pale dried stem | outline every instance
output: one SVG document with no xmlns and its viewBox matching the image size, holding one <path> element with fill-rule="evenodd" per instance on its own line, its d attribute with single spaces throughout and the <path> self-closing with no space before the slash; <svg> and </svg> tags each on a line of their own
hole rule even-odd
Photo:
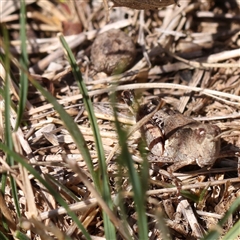
<svg viewBox="0 0 240 240">
<path fill-rule="evenodd" d="M 223 185 L 227 183 L 228 182 L 233 184 L 234 183 L 239 183 L 240 181 L 240 179 L 238 178 L 229 178 L 231 179 L 219 180 L 209 182 L 205 182 L 194 184 L 190 184 L 185 186 L 181 186 L 181 190 L 188 190 L 196 188 L 204 188 L 208 186 L 211 187 L 209 186 Z M 169 188 L 161 189 L 151 190 L 147 191 L 147 195 L 151 196 L 152 195 L 156 195 L 166 193 L 171 193 L 179 191 L 179 188 L 177 187 L 172 187 L 174 188 Z"/>
<path fill-rule="evenodd" d="M 179 89 L 187 91 L 191 91 L 199 93 L 205 95 L 209 95 L 209 94 L 214 98 L 219 98 L 219 96 L 222 101 L 227 101 L 223 98 L 226 98 L 231 99 L 231 104 L 240 104 L 237 102 L 240 102 L 240 97 L 236 95 L 222 92 L 214 90 L 201 88 L 197 87 L 186 86 L 178 84 L 164 83 L 144 83 L 140 84 L 130 84 L 122 86 L 114 87 L 91 91 L 89 91 L 89 96 L 91 97 L 97 95 L 114 91 L 118 91 L 139 89 L 155 89 L 153 88 L 160 89 Z M 33 109 L 32 109 L 27 112 L 29 116 L 30 116 L 39 112 L 52 108 L 52 104 L 46 104 L 46 105 Z M 67 103 L 81 99 L 83 95 L 79 94 L 57 101 L 61 104 Z"/>
<path fill-rule="evenodd" d="M 193 235 L 198 239 L 203 237 L 203 233 L 201 229 L 200 225 L 197 220 L 193 211 L 192 208 L 187 200 L 181 200 L 177 208 L 177 212 L 179 207 L 180 208 L 179 210 L 181 211 L 185 218 L 188 222 L 193 232 Z"/>
<path fill-rule="evenodd" d="M 108 216 L 111 220 L 122 236 L 123 237 L 127 240 L 127 236 L 125 232 L 125 228 L 123 226 L 121 222 L 115 215 L 102 198 L 92 184 L 88 179 L 84 172 L 77 166 L 76 162 L 70 161 L 67 159 L 64 160 L 69 164 L 69 167 L 75 172 L 76 172 L 82 181 L 91 193 L 97 200 L 99 205 Z"/>
</svg>

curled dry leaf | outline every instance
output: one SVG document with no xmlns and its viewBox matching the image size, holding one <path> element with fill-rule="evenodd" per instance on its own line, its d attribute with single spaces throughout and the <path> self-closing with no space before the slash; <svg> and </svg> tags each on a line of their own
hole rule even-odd
<svg viewBox="0 0 240 240">
<path fill-rule="evenodd" d="M 136 52 L 135 46 L 131 39 L 127 34 L 120 30 L 116 29 L 112 29 L 97 36 L 92 46 L 91 51 L 91 57 L 92 63 L 96 72 L 104 72 L 109 75 L 116 73 L 120 73 L 127 69 L 133 62 L 135 58 Z"/>
<path fill-rule="evenodd" d="M 114 4 L 113 8 L 114 7 L 127 7 L 135 9 L 144 10 L 151 9 L 155 9 L 165 7 L 172 4 L 177 4 L 178 1 L 176 0 L 112 0 L 112 1 Z"/>
</svg>

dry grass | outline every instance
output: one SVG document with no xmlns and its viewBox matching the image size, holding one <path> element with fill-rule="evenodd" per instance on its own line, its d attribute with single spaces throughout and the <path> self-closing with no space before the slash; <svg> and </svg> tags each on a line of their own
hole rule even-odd
<svg viewBox="0 0 240 240">
<path fill-rule="evenodd" d="M 240 3 L 234 0 L 228 1 L 202 1 L 180 0 L 180 7 L 172 5 L 159 11 L 142 11 L 125 8 L 115 8 L 109 11 L 110 22 L 106 22 L 105 11 L 102 3 L 98 1 L 65 1 L 35 0 L 27 2 L 27 27 L 28 49 L 31 75 L 36 79 L 54 95 L 78 124 L 88 144 L 93 161 L 97 168 L 97 158 L 93 136 L 82 101 L 82 97 L 76 84 L 57 36 L 59 32 L 63 33 L 73 50 L 84 77 L 89 93 L 93 100 L 107 160 L 113 196 L 116 194 L 115 183 L 116 170 L 115 159 L 118 149 L 118 139 L 114 128 L 112 112 L 108 95 L 111 85 L 117 81 L 119 120 L 125 126 L 134 125 L 135 121 L 121 97 L 121 90 L 134 89 L 142 94 L 146 100 L 153 98 L 161 98 L 184 114 L 217 124 L 222 130 L 221 136 L 223 157 L 219 159 L 211 170 L 197 169 L 189 169 L 174 174 L 181 182 L 181 190 L 187 190 L 195 197 L 201 196 L 201 201 L 195 204 L 192 200 L 179 196 L 179 188 L 167 188 L 165 184 L 172 183 L 158 168 L 156 164 L 151 164 L 147 205 L 147 211 L 149 218 L 150 239 L 160 239 L 160 234 L 154 215 L 163 211 L 173 239 L 196 239 L 216 224 L 236 198 L 240 196 L 240 174 L 237 170 L 238 151 L 240 147 L 239 112 L 240 96 L 240 16 Z M 94 239 L 104 239 L 104 235 L 101 216 L 97 201 L 83 184 L 81 179 L 68 168 L 63 160 L 63 153 L 70 159 L 77 161 L 82 170 L 88 174 L 86 166 L 70 135 L 64 128 L 62 122 L 50 104 L 30 84 L 24 120 L 27 124 L 23 124 L 17 134 L 22 137 L 15 139 L 15 143 L 26 158 L 44 174 L 49 175 L 67 188 L 58 190 L 73 210 L 77 211 L 79 218 Z M 29 204 L 32 204 L 31 210 L 39 213 L 39 217 L 46 228 L 46 233 L 38 232 L 40 222 L 31 220 L 31 229 L 28 233 L 32 239 L 39 239 L 39 234 L 47 239 L 52 235 L 61 238 L 60 228 L 74 239 L 82 239 L 79 231 L 61 207 L 57 212 L 53 210 L 59 207 L 55 199 L 33 180 L 29 182 L 25 179 L 27 173 L 17 167 L 11 169 L 5 163 L 3 154 L 1 158 L 1 171 L 7 171 L 16 177 L 23 217 L 29 217 Z M 137 57 L 131 69 L 119 75 L 107 76 L 103 72 L 91 77 L 90 47 L 98 32 L 102 32 L 112 28 L 121 29 L 130 35 L 137 47 Z M 20 50 L 19 31 L 19 7 L 8 0 L 2 7 L 1 22 L 5 23 L 11 35 L 11 53 L 17 58 Z M 125 206 L 127 210 L 129 224 L 133 234 L 137 234 L 136 216 L 127 179 L 123 177 L 122 182 L 125 189 Z M 9 221 L 15 224 L 16 214 L 12 203 L 11 189 L 8 188 L 4 200 L 1 196 L 2 208 L 12 217 Z M 129 138 L 130 150 L 136 163 L 141 160 L 137 147 L 140 134 L 136 131 Z M 223 229 L 223 235 L 235 224 L 239 217 L 240 212 L 233 214 Z M 17 85 L 12 82 L 11 95 L 16 104 L 19 98 Z M 80 201 L 76 203 L 66 190 L 70 190 Z M 18 70 L 12 65 L 12 72 L 18 81 Z M 34 189 L 27 196 L 23 190 Z M 1 138 L 3 139 L 3 124 L 1 119 Z M 11 115 L 13 127 L 15 115 Z M 50 228 L 52 221 L 56 228 Z M 35 201 L 29 202 L 34 197 Z"/>
</svg>

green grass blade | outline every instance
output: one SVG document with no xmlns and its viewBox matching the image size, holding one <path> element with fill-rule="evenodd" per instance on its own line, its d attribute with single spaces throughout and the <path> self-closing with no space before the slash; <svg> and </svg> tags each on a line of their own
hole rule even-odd
<svg viewBox="0 0 240 240">
<path fill-rule="evenodd" d="M 1 62 L 4 68 L 6 73 L 9 73 L 10 69 L 10 62 L 9 55 L 6 55 L 6 51 L 8 54 L 9 50 L 9 40 L 8 33 L 5 27 L 2 30 L 4 42 L 3 41 L 3 46 L 5 54 L 0 54 Z M 7 180 L 7 174 L 5 173 L 3 173 L 1 177 L 1 191 L 3 194 L 5 193 L 5 189 Z M 3 99 L 5 99 L 5 87 L 3 87 L 0 92 Z M 3 223 L 4 228 L 8 231 L 6 221 L 5 224 Z M 7 80 L 8 76 L 5 76 L 5 81 Z"/>
<path fill-rule="evenodd" d="M 15 161 L 19 163 L 31 173 L 39 182 L 43 184 L 59 203 L 66 209 L 67 213 L 71 216 L 73 220 L 81 230 L 85 237 L 90 240 L 91 238 L 90 236 L 79 220 L 77 216 L 71 211 L 68 205 L 61 196 L 48 182 L 44 180 L 41 176 L 32 166 L 28 164 L 26 160 L 24 159 L 19 155 L 13 151 L 7 146 L 4 143 L 3 145 L 0 141 L 0 149 L 2 150 L 10 156 L 15 159 Z"/>
<path fill-rule="evenodd" d="M 5 76 L 5 81 L 3 94 L 5 106 L 4 109 L 5 129 L 5 133 L 4 131 L 6 145 L 10 148 L 9 149 L 13 150 L 14 146 L 13 147 L 12 133 L 10 120 L 11 110 L 11 101 L 10 96 L 11 98 L 10 91 L 10 84 L 9 80 L 10 66 L 10 61 L 9 57 L 10 55 L 9 48 L 10 50 L 8 33 L 5 29 L 4 32 L 4 44 L 5 50 L 4 48 L 5 54 L 5 61 L 4 65 L 6 73 Z M 20 219 L 21 214 L 20 211 L 20 207 L 18 199 L 17 188 L 16 182 L 12 176 L 10 176 L 10 180 L 12 191 L 14 202 L 16 209 L 17 215 Z M 7 155 L 7 162 L 10 166 L 14 165 L 14 160 L 11 156 Z M 6 185 L 6 175 L 4 176 L 2 180 Z M 4 195 L 5 184 L 4 186 L 2 186 L 3 193 Z"/>
<path fill-rule="evenodd" d="M 105 180 L 107 173 L 106 170 L 105 155 L 102 142 L 94 112 L 93 106 L 89 96 L 85 85 L 83 80 L 82 75 L 78 66 L 71 50 L 67 44 L 63 36 L 60 36 L 60 40 L 63 46 L 67 53 L 70 64 L 72 68 L 73 74 L 79 86 L 81 92 L 83 96 L 84 105 L 88 113 L 88 117 L 92 128 L 95 140 L 96 148 L 98 152 L 99 161 L 99 165 L 102 176 Z M 99 184 L 99 191 L 101 187 Z"/>
<path fill-rule="evenodd" d="M 92 163 L 90 154 L 84 138 L 76 123 L 74 121 L 67 113 L 64 109 L 50 93 L 46 90 L 36 81 L 30 77 L 28 78 L 31 82 L 52 105 L 59 114 L 66 128 L 67 129 L 74 140 L 75 143 L 81 153 L 83 158 L 87 165 L 88 169 L 90 172 L 92 176 L 94 181 L 96 181 L 96 175 L 93 168 L 93 164 Z"/>
<path fill-rule="evenodd" d="M 51 182 L 58 187 L 62 191 L 70 197 L 77 202 L 79 201 L 79 200 L 73 192 L 64 185 L 62 184 L 53 177 L 51 175 L 47 174 L 46 176 L 45 174 L 46 181 L 47 179 L 50 183 Z"/>
<path fill-rule="evenodd" d="M 91 126 L 95 140 L 96 150 L 97 150 L 99 167 L 100 172 L 99 173 L 100 177 L 95 184 L 98 188 L 99 191 L 102 195 L 105 202 L 106 202 L 110 209 L 114 208 L 113 207 L 109 186 L 109 181 L 108 177 L 104 151 L 102 141 L 99 130 L 92 103 L 88 94 L 88 92 L 82 77 L 82 75 L 78 66 L 71 50 L 68 45 L 63 36 L 60 36 L 60 40 L 63 46 L 66 51 L 75 79 L 77 82 L 80 90 L 82 94 L 85 107 L 88 113 L 88 117 L 90 121 Z M 109 218 L 103 213 L 104 224 L 105 234 L 107 239 L 116 239 L 115 229 Z"/>
<path fill-rule="evenodd" d="M 16 124 L 15 129 L 16 130 L 19 126 L 22 118 L 26 103 L 28 91 L 28 77 L 26 73 L 28 68 L 28 58 L 26 40 L 26 11 L 25 0 L 20 1 L 21 4 L 20 9 L 20 34 L 21 46 L 20 63 L 21 67 L 20 72 L 20 87 L 19 100 L 18 107 Z"/>
<path fill-rule="evenodd" d="M 240 237 L 240 220 L 238 220 L 238 221 L 227 233 L 222 239 L 223 240 L 236 239 L 240 239 L 237 237 Z"/>
<path fill-rule="evenodd" d="M 142 169 L 138 175 L 137 171 L 134 166 L 132 157 L 130 153 L 129 152 L 127 142 L 127 132 L 123 131 L 117 119 L 117 111 L 114 106 L 115 95 L 113 93 L 111 96 L 111 102 L 114 109 L 115 124 L 119 139 L 119 144 L 121 147 L 121 152 L 119 158 L 119 163 L 127 167 L 128 171 L 129 178 L 132 185 L 133 191 L 133 197 L 135 204 L 135 208 L 137 213 L 138 219 L 137 218 L 139 233 L 139 239 L 144 239 L 142 240 L 148 239 L 148 226 L 146 212 L 145 203 L 146 205 L 146 194 L 148 178 L 148 173 L 146 176 L 146 169 L 142 168 L 147 166 L 145 162 L 142 166 L 141 165 Z"/>
<path fill-rule="evenodd" d="M 122 146 L 122 151 L 119 157 L 122 160 L 124 160 L 126 166 L 127 166 L 129 173 L 130 182 L 132 183 L 133 191 L 133 196 L 135 204 L 135 206 L 138 218 L 137 218 L 139 233 L 139 239 L 148 239 L 148 226 L 147 221 L 146 210 L 145 206 L 146 200 L 145 196 L 146 196 L 141 184 L 140 175 L 137 174 L 136 169 L 135 169 L 133 164 L 133 160 L 126 146 Z M 123 139 L 124 139 L 124 137 L 128 135 L 127 134 L 123 137 L 119 137 Z M 126 144 L 127 143 L 123 144 L 126 145 Z"/>
<path fill-rule="evenodd" d="M 50 93 L 41 86 L 38 82 L 33 79 L 29 77 L 29 78 L 31 82 L 42 94 L 53 106 L 55 109 L 59 114 L 66 128 L 69 132 L 77 146 L 82 155 L 84 160 L 85 160 L 89 170 L 92 176 L 94 181 L 96 182 L 97 176 L 96 178 L 96 173 L 94 172 L 90 154 L 88 149 L 84 138 L 77 125 L 73 120 L 66 112 L 64 109 Z"/>
<path fill-rule="evenodd" d="M 227 221 L 230 216 L 240 207 L 240 197 L 236 199 L 225 214 L 224 215 L 222 219 L 219 222 L 214 229 L 209 232 L 208 233 L 203 239 L 206 240 L 218 239 L 221 235 L 223 226 Z"/>
<path fill-rule="evenodd" d="M 18 230 L 15 232 L 15 237 L 20 240 L 29 240 L 31 239 L 27 237 L 29 236 L 27 236 Z"/>
<path fill-rule="evenodd" d="M 3 240 L 9 240 L 8 236 L 7 238 L 6 235 L 1 232 L 0 233 L 0 239 Z"/>
</svg>

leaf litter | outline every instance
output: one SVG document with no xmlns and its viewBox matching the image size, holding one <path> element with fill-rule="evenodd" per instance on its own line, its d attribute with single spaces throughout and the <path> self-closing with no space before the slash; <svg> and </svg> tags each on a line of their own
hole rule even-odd
<svg viewBox="0 0 240 240">
<path fill-rule="evenodd" d="M 61 31 L 73 51 L 80 67 L 94 107 L 104 145 L 113 196 L 118 192 L 115 183 L 118 169 L 115 163 L 115 159 L 118 153 L 118 140 L 113 123 L 114 119 L 108 94 L 112 91 L 111 86 L 115 86 L 119 119 L 123 126 L 132 133 L 129 137 L 129 148 L 137 167 L 141 159 L 138 149 L 138 141 L 141 136 L 138 127 L 130 127 L 136 124 L 135 119 L 121 97 L 121 91 L 132 89 L 146 101 L 153 99 L 161 99 L 185 115 L 190 116 L 201 121 L 215 123 L 221 130 L 221 156 L 210 170 L 190 167 L 172 174 L 181 182 L 181 187 L 166 187 L 173 183 L 166 173 L 156 164 L 150 164 L 149 187 L 146 206 L 149 219 L 149 239 L 162 239 L 155 216 L 162 213 L 173 239 L 197 239 L 214 226 L 240 194 L 239 188 L 240 176 L 238 155 L 240 144 L 239 118 L 240 64 L 240 45 L 239 2 L 234 0 L 228 1 L 199 1 L 185 0 L 158 10 L 138 10 L 125 7 L 114 7 L 109 10 L 107 20 L 104 5 L 98 1 L 35 1 L 27 1 L 27 47 L 30 62 L 29 73 L 55 96 L 77 123 L 85 138 L 95 167 L 97 167 L 97 156 L 94 144 L 94 139 L 80 93 L 72 74 L 57 35 Z M 104 239 L 104 235 L 98 203 L 74 172 L 63 162 L 63 152 L 69 160 L 76 161 L 83 171 L 90 177 L 84 161 L 75 144 L 53 108 L 34 87 L 30 85 L 24 120 L 27 124 L 20 127 L 18 134 L 22 137 L 14 138 L 26 158 L 45 175 L 55 179 L 52 183 L 57 188 L 72 209 L 78 213 L 79 217 L 92 236 Z M 42 222 L 46 227 L 52 221 L 62 231 L 66 232 L 74 239 L 81 239 L 81 235 L 62 207 L 36 181 L 30 185 L 18 167 L 10 169 L 4 160 L 5 156 L 2 152 L 1 161 L 1 172 L 7 171 L 18 179 L 19 195 L 23 216 L 28 217 L 27 205 L 32 204 L 32 209 L 39 212 L 39 221 L 30 223 L 42 227 Z M 101 71 L 92 76 L 91 47 L 97 35 L 112 29 L 120 29 L 131 38 L 136 48 L 136 57 L 130 68 L 114 75 L 107 75 Z M 11 52 L 13 59 L 17 59 L 20 51 L 19 28 L 19 4 L 12 4 L 16 1 L 8 1 L 1 9 L 1 21 L 9 30 L 11 41 Z M 127 178 L 124 174 L 122 179 L 128 223 L 133 235 L 137 234 L 136 215 L 133 205 L 131 193 Z M 13 61 L 12 72 L 17 82 L 12 81 L 11 96 L 13 102 L 17 103 L 19 94 L 18 83 L 19 73 Z M 4 201 L 9 210 L 4 210 L 14 218 L 9 221 L 17 225 L 11 192 L 8 186 Z M 223 235 L 239 220 L 239 212 L 235 212 L 223 227 Z M 35 203 L 28 203 L 28 199 L 22 190 L 22 184 L 26 184 L 34 193 Z M 31 229 L 31 238 L 40 239 L 36 227 Z M 52 231 L 48 228 L 44 231 L 52 237 Z M 1 138 L 3 139 L 3 124 L 1 119 Z M 11 117 L 13 126 L 15 117 L 13 112 Z M 4 79 L 3 70 L 0 79 Z"/>
</svg>

